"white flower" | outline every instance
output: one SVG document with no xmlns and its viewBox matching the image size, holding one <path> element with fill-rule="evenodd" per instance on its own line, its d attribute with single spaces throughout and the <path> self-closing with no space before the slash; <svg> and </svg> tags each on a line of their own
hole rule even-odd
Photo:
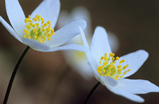
<svg viewBox="0 0 159 104">
<path fill-rule="evenodd" d="M 93 77 L 93 73 L 89 65 L 88 66 L 88 62 L 84 52 L 71 50 L 65 50 L 67 51 L 63 51 L 64 56 L 68 64 L 80 74 L 83 78 L 88 80 Z M 71 13 L 66 12 L 68 11 L 61 11 L 58 22 L 57 23 L 58 28 L 60 28 L 66 24 L 73 20 L 82 19 L 86 20 L 87 22 L 87 26 L 85 30 L 87 39 L 91 40 L 92 35 L 91 30 L 92 32 L 91 28 L 92 29 L 90 13 L 89 12 L 86 8 L 82 7 L 78 7 L 74 8 L 71 12 Z M 75 43 L 81 45 L 82 45 L 82 40 L 80 35 L 78 35 L 76 36 L 69 41 L 69 43 Z"/>
<path fill-rule="evenodd" d="M 61 50 L 68 50 L 68 49 L 84 51 L 85 49 L 83 46 L 75 44 L 71 44 L 63 45 L 64 44 L 70 40 L 70 39 L 79 34 L 79 28 L 77 27 L 81 26 L 84 30 L 86 26 L 86 22 L 83 20 L 82 19 L 78 20 L 72 22 L 60 29 L 55 32 L 54 33 L 54 28 L 57 21 L 60 9 L 60 1 L 58 0 L 44 0 L 32 13 L 28 18 L 25 18 L 25 15 L 18 1 L 19 0 L 5 0 L 6 10 L 9 20 L 12 26 L 12 28 L 0 15 L 0 21 L 10 33 L 12 35 L 18 40 L 23 43 L 29 46 L 35 50 L 45 52 L 49 52 Z"/>
<path fill-rule="evenodd" d="M 111 91 L 116 94 L 124 97 L 136 102 L 144 102 L 144 99 L 137 95 L 135 94 L 145 94 L 151 92 L 159 92 L 159 87 L 155 85 L 147 80 L 135 79 L 137 80 L 125 78 L 135 73 L 142 65 L 146 60 L 148 58 L 148 54 L 147 52 L 143 50 L 139 50 L 123 56 L 119 58 L 117 55 L 117 57 L 113 56 L 116 54 L 112 53 L 108 40 L 107 34 L 104 28 L 100 27 L 97 27 L 95 30 L 94 36 L 93 36 L 90 48 L 90 51 L 86 53 L 87 58 L 97 80 L 98 80 Z M 80 28 L 81 35 L 83 40 L 83 43 L 88 49 L 89 47 L 85 38 L 83 30 Z"/>
<path fill-rule="evenodd" d="M 79 19 L 83 19 L 87 21 L 87 26 L 85 30 L 84 29 L 88 43 L 90 44 L 92 36 L 92 25 L 90 13 L 87 8 L 80 6 L 79 7 L 75 7 L 71 12 L 64 10 L 60 12 L 59 19 L 57 23 L 58 28 L 60 28 L 68 23 L 73 20 Z M 93 73 L 89 65 L 88 66 L 88 62 L 84 52 L 71 50 L 66 50 L 68 51 L 63 51 L 64 55 L 64 56 L 68 64 L 84 78 L 88 80 L 92 78 L 93 78 Z M 108 37 L 111 43 L 110 44 L 114 52 L 115 51 L 118 49 L 119 45 L 118 38 L 114 34 L 109 32 L 108 35 Z M 77 35 L 68 42 L 71 43 L 75 43 L 80 45 L 82 44 L 82 40 L 80 36 L 81 35 Z"/>
<path fill-rule="evenodd" d="M 87 8 L 80 6 L 77 7 L 73 8 L 74 9 L 70 12 L 66 11 L 67 10 L 62 10 L 59 15 L 59 18 L 57 23 L 57 27 L 60 28 L 65 25 L 69 23 L 70 21 L 79 19 L 83 19 L 87 21 L 87 26 L 85 30 L 84 30 L 86 34 L 86 38 L 88 34 L 89 35 L 91 36 L 92 28 L 92 24 L 91 20 L 92 22 L 91 18 L 90 13 Z"/>
</svg>

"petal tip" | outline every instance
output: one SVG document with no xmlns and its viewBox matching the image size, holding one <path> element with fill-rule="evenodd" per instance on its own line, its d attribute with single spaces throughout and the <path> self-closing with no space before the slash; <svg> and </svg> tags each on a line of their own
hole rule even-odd
<svg viewBox="0 0 159 104">
<path fill-rule="evenodd" d="M 135 101 L 139 103 L 144 103 L 145 101 L 143 98 L 138 101 Z"/>
<path fill-rule="evenodd" d="M 105 31 L 105 28 L 101 26 L 97 26 L 96 29 L 104 29 Z"/>
<path fill-rule="evenodd" d="M 146 51 L 142 49 L 137 51 L 140 55 L 141 55 L 147 59 L 149 57 L 149 53 Z"/>
<path fill-rule="evenodd" d="M 103 34 L 107 34 L 106 29 L 105 28 L 101 26 L 97 26 L 95 29 L 95 31 L 102 31 Z"/>
<path fill-rule="evenodd" d="M 81 23 L 79 27 L 80 27 L 84 30 L 86 28 L 87 24 L 85 20 L 83 19 L 79 19 L 77 20 L 81 22 Z"/>
</svg>

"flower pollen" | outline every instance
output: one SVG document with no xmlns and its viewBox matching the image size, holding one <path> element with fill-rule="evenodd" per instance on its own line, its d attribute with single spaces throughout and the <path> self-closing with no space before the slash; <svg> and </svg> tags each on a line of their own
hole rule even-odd
<svg viewBox="0 0 159 104">
<path fill-rule="evenodd" d="M 117 57 L 113 57 L 116 55 L 114 53 L 110 53 L 109 56 L 110 57 L 107 57 L 107 53 L 105 53 L 104 56 L 102 56 L 99 62 L 101 66 L 98 67 L 97 72 L 102 76 L 109 76 L 116 80 L 118 80 L 118 78 L 123 78 L 123 74 L 124 75 L 132 69 L 130 69 L 126 70 L 126 68 L 130 65 L 126 64 L 125 66 L 120 65 L 126 61 L 124 59 L 120 60 L 119 64 L 117 65 L 116 66 L 116 61 L 120 59 L 119 58 L 117 55 Z"/>
<path fill-rule="evenodd" d="M 51 21 L 49 21 L 45 22 L 43 18 L 40 17 L 42 16 L 37 14 L 34 18 L 33 17 L 31 21 L 30 17 L 31 18 L 30 14 L 27 19 L 26 17 L 24 21 L 25 23 L 25 29 L 23 30 L 25 34 L 24 37 L 25 38 L 36 40 L 40 42 L 41 43 L 45 43 L 46 39 L 47 41 L 51 40 L 52 35 L 56 34 L 54 33 L 54 29 L 51 29 Z"/>
</svg>

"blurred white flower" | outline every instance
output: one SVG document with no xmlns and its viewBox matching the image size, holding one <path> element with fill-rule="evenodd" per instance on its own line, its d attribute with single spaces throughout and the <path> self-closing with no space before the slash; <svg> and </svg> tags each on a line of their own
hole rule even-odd
<svg viewBox="0 0 159 104">
<path fill-rule="evenodd" d="M 70 13 L 66 11 L 61 11 L 58 22 L 57 23 L 58 28 L 60 28 L 68 23 L 73 20 L 79 19 L 83 19 L 87 21 L 87 26 L 85 30 L 84 30 L 86 34 L 86 38 L 87 38 L 89 45 L 92 37 L 92 22 L 91 18 L 90 13 L 85 7 L 77 7 L 73 9 Z M 74 69 L 81 74 L 83 78 L 88 79 L 92 78 L 93 76 L 93 74 L 91 70 L 86 57 L 84 53 L 85 52 L 83 52 L 68 50 L 63 52 L 65 57 L 68 64 L 74 68 L 72 69 Z M 119 45 L 118 38 L 117 40 L 116 34 L 115 36 L 112 32 L 111 34 L 110 32 L 109 37 L 111 44 L 112 48 L 113 46 L 113 51 L 116 51 L 118 49 Z M 82 45 L 82 41 L 80 35 L 78 35 L 73 38 L 68 42 L 75 43 Z"/>
<path fill-rule="evenodd" d="M 85 37 L 83 30 L 80 27 L 81 34 L 83 41 L 84 46 L 85 46 L 91 50 L 87 52 L 86 51 L 86 55 L 89 63 L 97 80 L 98 80 L 111 91 L 116 94 L 124 97 L 130 100 L 137 102 L 144 102 L 144 99 L 137 95 L 135 94 L 145 94 L 151 92 L 159 92 L 159 87 L 155 85 L 147 80 L 135 79 L 135 80 L 125 78 L 133 74 L 141 67 L 148 57 L 148 53 L 144 50 L 139 50 L 135 52 L 130 53 L 119 58 L 118 55 L 116 58 L 114 53 L 112 53 L 109 43 L 107 34 L 104 28 L 102 27 L 98 27 L 95 29 L 90 48 L 89 46 Z"/>
<path fill-rule="evenodd" d="M 84 51 L 84 50 L 83 46 L 75 44 L 71 44 L 63 45 L 64 44 L 70 40 L 70 39 L 79 34 L 79 29 L 77 28 L 81 25 L 84 30 L 86 26 L 86 22 L 83 20 L 82 19 L 74 21 L 63 27 L 55 32 L 54 33 L 54 28 L 57 21 L 60 9 L 60 1 L 58 0 L 44 0 L 32 13 L 28 18 L 25 18 L 25 15 L 18 1 L 19 0 L 5 0 L 5 5 L 7 14 L 12 27 L 0 16 L 0 21 L 10 33 L 12 35 L 18 40 L 23 43 L 29 46 L 35 50 L 43 52 L 49 52 L 61 50 L 65 50 L 69 49 L 76 50 Z"/>
<path fill-rule="evenodd" d="M 86 35 L 90 35 L 91 37 L 92 27 L 91 19 L 90 12 L 84 7 L 77 7 L 73 9 L 70 13 L 66 11 L 64 11 L 64 10 L 60 12 L 59 19 L 57 23 L 57 27 L 60 28 L 67 24 L 71 21 L 79 19 L 83 19 L 86 20 L 87 24 L 87 26 L 85 30 Z"/>
</svg>

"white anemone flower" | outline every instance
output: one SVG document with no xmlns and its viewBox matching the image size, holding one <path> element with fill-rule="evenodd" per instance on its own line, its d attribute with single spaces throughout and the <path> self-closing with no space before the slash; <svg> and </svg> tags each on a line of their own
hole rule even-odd
<svg viewBox="0 0 159 104">
<path fill-rule="evenodd" d="M 75 7 L 72 11 L 68 12 L 69 11 L 64 10 L 60 12 L 59 19 L 57 23 L 58 28 L 60 28 L 66 24 L 73 20 L 79 19 L 83 19 L 87 21 L 87 26 L 85 30 L 84 30 L 86 38 L 87 38 L 88 44 L 90 44 L 92 36 L 92 24 L 91 15 L 88 9 L 82 6 L 78 6 L 80 7 Z M 86 57 L 84 52 L 71 50 L 65 50 L 67 51 L 63 51 L 64 55 L 65 58 L 68 64 L 76 71 L 85 79 L 90 80 L 94 76 L 92 71 L 89 65 L 88 66 L 88 61 Z M 119 46 L 119 42 L 118 39 L 114 33 L 110 32 L 108 32 L 108 38 L 110 41 L 110 45 L 112 48 L 113 52 L 117 51 Z M 82 44 L 82 40 L 80 36 L 81 35 L 77 35 L 68 42 L 72 43 L 70 42 L 75 43 L 80 45 Z"/>
<path fill-rule="evenodd" d="M 65 50 L 67 51 L 63 51 L 64 56 L 68 64 L 80 74 L 84 79 L 88 80 L 92 78 L 93 78 L 93 73 L 89 65 L 88 66 L 88 62 L 84 52 L 73 50 Z M 86 20 L 87 22 L 87 26 L 85 30 L 84 30 L 86 34 L 86 36 L 88 40 L 90 43 L 89 39 L 90 41 L 92 37 L 92 27 L 90 13 L 85 7 L 81 7 L 82 6 L 78 7 L 75 7 L 70 13 L 66 11 L 61 11 L 60 16 L 59 14 L 59 19 L 57 23 L 58 28 L 60 28 L 68 23 L 73 20 L 82 19 Z M 80 45 L 84 44 L 82 42 L 81 36 L 79 35 L 76 36 L 69 41 L 69 43 L 75 43 Z"/>
<path fill-rule="evenodd" d="M 135 52 L 130 53 L 119 58 L 118 55 L 116 58 L 114 53 L 112 53 L 108 40 L 108 37 L 106 32 L 104 28 L 102 27 L 97 27 L 95 30 L 92 40 L 90 48 L 90 51 L 86 52 L 85 53 L 87 57 L 89 63 L 92 69 L 97 80 L 98 80 L 112 92 L 116 94 L 124 97 L 130 100 L 137 102 L 144 102 L 144 99 L 137 95 L 135 94 L 145 94 L 151 92 L 159 92 L 159 87 L 152 83 L 147 80 L 137 79 L 129 79 L 125 78 L 133 74 L 141 67 L 148 57 L 148 53 L 144 50 L 139 50 Z M 80 28 L 81 35 L 83 40 L 83 44 L 88 48 L 89 48 L 89 46 L 85 37 L 84 34 L 83 30 Z"/>
<path fill-rule="evenodd" d="M 58 0 L 45 0 L 32 12 L 33 13 L 26 18 L 25 19 L 25 15 L 18 1 L 19 0 L 5 0 L 5 4 L 7 15 L 11 24 L 11 27 L 0 15 L 0 21 L 4 26 L 10 33 L 13 36 L 18 40 L 23 43 L 29 46 L 35 50 L 43 52 L 49 52 L 61 50 L 68 50 L 68 49 L 84 51 L 85 49 L 83 46 L 75 44 L 71 44 L 63 45 L 64 44 L 70 40 L 70 39 L 79 34 L 79 26 L 81 26 L 83 30 L 84 28 L 85 30 L 86 24 L 85 20 L 80 19 L 72 22 L 58 30 L 54 32 L 54 28 L 57 21 L 60 9 L 60 1 Z"/>
</svg>

